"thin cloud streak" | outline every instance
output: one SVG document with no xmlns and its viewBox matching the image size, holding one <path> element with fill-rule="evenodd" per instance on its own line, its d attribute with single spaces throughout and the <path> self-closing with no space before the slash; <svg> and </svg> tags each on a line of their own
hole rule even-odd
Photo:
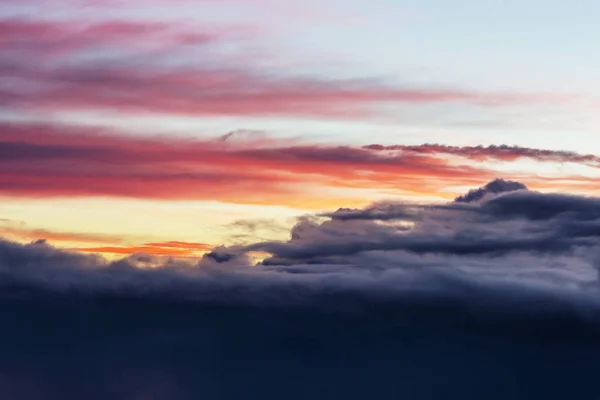
<svg viewBox="0 0 600 400">
<path fill-rule="evenodd" d="M 174 241 L 160 242 L 148 243 L 137 246 L 117 246 L 83 247 L 73 248 L 70 250 L 86 253 L 93 253 L 117 255 L 130 255 L 141 254 L 159 257 L 167 257 L 188 258 L 199 257 L 212 249 L 212 246 L 202 243 L 194 243 Z"/>
<path fill-rule="evenodd" d="M 42 52 L 49 49 L 61 49 L 68 55 L 74 54 L 79 51 L 105 45 L 109 45 L 121 47 L 128 44 L 142 45 L 151 41 L 173 45 L 180 44 L 193 44 L 202 45 L 219 38 L 219 36 L 188 27 L 184 24 L 178 25 L 163 22 L 115 20 L 99 21 L 62 21 L 23 19 L 10 19 L 0 20 L 0 34 L 2 38 L 0 45 L 5 51 L 16 50 L 36 52 Z"/>
<path fill-rule="evenodd" d="M 479 146 L 452 146 L 437 144 L 425 144 L 416 146 L 406 145 L 396 145 L 386 146 L 375 144 L 363 147 L 371 150 L 384 151 L 398 151 L 428 155 L 452 155 L 466 158 L 471 160 L 478 161 L 496 160 L 501 161 L 514 161 L 520 159 L 529 159 L 542 162 L 566 163 L 565 162 L 584 164 L 594 167 L 600 167 L 600 157 L 592 154 L 581 154 L 569 151 L 536 149 L 517 146 L 501 145 Z"/>
<path fill-rule="evenodd" d="M 150 242 L 137 245 L 132 244 L 140 242 L 139 238 L 116 235 L 80 232 L 66 232 L 32 228 L 23 223 L 3 219 L 0 223 L 0 236 L 22 242 L 47 243 L 61 247 L 67 247 L 74 251 L 89 253 L 120 255 L 146 254 L 156 256 L 185 258 L 190 257 L 198 257 L 214 247 L 204 243 L 196 243 L 180 241 Z"/>
<path fill-rule="evenodd" d="M 123 242 L 123 237 L 118 235 L 66 232 L 51 231 L 43 229 L 34 229 L 26 226 L 22 223 L 18 223 L 8 220 L 0 222 L 0 235 L 29 241 L 46 240 L 55 243 L 67 242 L 76 243 L 86 243 L 115 244 Z"/>
<path fill-rule="evenodd" d="M 461 103 L 482 106 L 499 106 L 526 105 L 539 102 L 554 102 L 553 96 L 483 93 L 455 90 L 407 89 L 379 86 L 369 86 L 354 82 L 296 79 L 267 78 L 248 71 L 220 70 L 189 70 L 165 71 L 148 69 L 144 71 L 131 67 L 107 67 L 103 69 L 89 66 L 51 69 L 38 67 L 26 69 L 10 66 L 0 71 L 2 75 L 29 81 L 38 90 L 23 92 L 17 88 L 2 91 L 4 107 L 27 110 L 72 111 L 107 110 L 136 114 L 149 112 L 169 115 L 202 116 L 282 116 L 353 119 L 375 117 L 380 113 L 376 107 L 386 104 L 400 105 L 404 103 L 418 104 Z"/>
</svg>

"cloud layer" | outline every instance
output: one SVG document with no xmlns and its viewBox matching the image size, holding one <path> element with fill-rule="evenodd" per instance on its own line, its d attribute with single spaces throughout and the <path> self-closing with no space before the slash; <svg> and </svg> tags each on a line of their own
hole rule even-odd
<svg viewBox="0 0 600 400">
<path fill-rule="evenodd" d="M 437 205 L 394 203 L 375 204 L 365 209 L 341 209 L 326 216 L 301 218 L 286 241 L 259 242 L 246 246 L 220 247 L 205 255 L 197 266 L 173 259 L 167 260 L 138 255 L 111 262 L 94 255 L 83 255 L 55 249 L 40 241 L 27 245 L 2 242 L 0 268 L 9 287 L 18 283 L 59 292 L 70 291 L 75 287 L 83 293 L 133 293 L 193 301 L 243 305 L 343 307 L 344 298 L 360 307 L 362 302 L 400 305 L 413 296 L 440 296 L 462 301 L 462 296 L 500 296 L 510 290 L 512 299 L 493 305 L 502 308 L 512 301 L 526 301 L 529 296 L 552 299 L 552 303 L 579 304 L 597 312 L 597 275 L 600 228 L 600 199 L 558 194 L 544 194 L 523 189 L 508 182 L 499 181 L 486 187 L 504 185 L 505 191 L 491 190 L 470 202 L 455 202 Z M 264 252 L 272 254 L 257 266 L 251 261 L 248 252 Z M 336 302 L 323 301 L 331 296 L 340 298 Z M 460 287 L 471 288 L 469 293 L 456 290 Z M 539 303 L 540 313 L 541 317 L 546 306 Z M 465 306 L 479 308 L 476 302 Z M 147 244 L 151 247 L 169 244 Z"/>
<path fill-rule="evenodd" d="M 377 203 L 363 209 L 341 209 L 326 215 L 300 218 L 287 241 L 215 248 L 198 263 L 136 254 L 111 263 L 96 255 L 73 253 L 51 247 L 44 240 L 25 245 L 0 241 L 0 318 L 8 322 L 1 332 L 0 391 L 8 397 L 35 400 L 48 397 L 101 399 L 151 395 L 155 399 L 236 398 L 247 392 L 267 398 L 283 397 L 360 398 L 370 395 L 426 399 L 452 393 L 465 399 L 544 398 L 574 394 L 582 397 L 592 389 L 595 359 L 600 355 L 600 289 L 598 278 L 600 247 L 600 198 L 532 192 L 514 182 L 496 181 L 482 187 L 474 198 L 442 204 Z M 257 265 L 250 260 L 252 251 L 268 251 L 272 255 Z M 299 376 L 306 378 L 300 389 L 290 391 Z M 36 380 L 35 387 L 19 383 Z"/>
<path fill-rule="evenodd" d="M 220 140 L 189 140 L 160 137 L 142 138 L 108 130 L 51 124 L 0 124 L 0 194 L 17 197 L 108 196 L 179 200 L 212 200 L 264 204 L 278 204 L 321 209 L 344 203 L 344 190 L 373 190 L 438 196 L 454 187 L 472 186 L 483 179 L 492 179 L 499 174 L 492 165 L 467 163 L 473 159 L 473 148 L 452 148 L 453 160 L 446 159 L 448 148 L 441 146 L 437 153 L 429 145 L 387 149 L 374 145 L 363 147 L 324 145 L 276 140 L 268 137 L 248 135 L 226 135 Z M 530 160 L 548 163 L 566 161 L 593 168 L 597 167 L 594 156 L 518 147 L 478 148 L 489 158 L 508 160 Z M 595 190 L 594 178 L 582 176 L 548 174 L 529 178 L 527 183 L 533 186 L 577 187 L 581 191 Z M 519 178 L 526 174 L 516 172 L 507 176 Z"/>
</svg>

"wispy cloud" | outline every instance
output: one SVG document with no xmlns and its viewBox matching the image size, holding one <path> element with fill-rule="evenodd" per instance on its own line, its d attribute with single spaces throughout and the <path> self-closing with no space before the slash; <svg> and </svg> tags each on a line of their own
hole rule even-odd
<svg viewBox="0 0 600 400">
<path fill-rule="evenodd" d="M 175 45 L 179 44 L 202 45 L 219 38 L 216 32 L 212 34 L 208 31 L 203 31 L 185 24 L 176 25 L 171 23 L 152 21 L 137 21 L 117 20 L 95 21 L 72 21 L 23 19 L 13 18 L 0 21 L 0 34 L 2 38 L 0 46 L 4 51 L 20 51 L 24 53 L 28 51 L 33 55 L 55 54 L 61 53 L 71 55 L 87 50 L 98 50 L 105 46 L 111 46 L 124 49 L 128 46 L 161 45 Z"/>
<path fill-rule="evenodd" d="M 125 113 L 149 113 L 200 116 L 287 116 L 321 118 L 363 118 L 381 115 L 384 105 L 455 103 L 488 107 L 499 107 L 547 103 L 562 103 L 573 96 L 552 94 L 485 92 L 457 88 L 400 86 L 379 80 L 367 79 L 344 80 L 321 77 L 301 77 L 262 67 L 248 54 L 241 55 L 232 64 L 230 54 L 243 35 L 233 35 L 237 29 L 224 27 L 210 31 L 172 23 L 154 22 L 111 21 L 99 22 L 30 20 L 11 19 L 0 21 L 1 42 L 0 71 L 2 107 L 14 110 L 48 110 L 52 111 L 109 110 Z"/>
<path fill-rule="evenodd" d="M 8 220 L 4 220 L 0 222 L 0 235 L 4 237 L 9 237 L 16 240 L 25 241 L 47 240 L 52 243 L 60 244 L 64 242 L 75 243 L 116 244 L 123 242 L 124 238 L 119 235 L 68 232 L 54 231 L 43 229 L 32 228 L 21 222 Z"/>
</svg>

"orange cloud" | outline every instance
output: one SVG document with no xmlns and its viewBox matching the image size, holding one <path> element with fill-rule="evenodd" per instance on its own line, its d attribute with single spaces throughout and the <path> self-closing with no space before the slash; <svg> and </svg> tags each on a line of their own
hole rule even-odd
<svg viewBox="0 0 600 400">
<path fill-rule="evenodd" d="M 108 244 L 113 244 L 122 242 L 123 238 L 120 236 L 103 234 L 83 233 L 61 232 L 50 231 L 42 229 L 31 229 L 21 224 L 14 223 L 11 221 L 6 221 L 0 227 L 0 236 L 9 236 L 17 239 L 30 241 L 41 240 L 47 240 L 53 242 L 89 243 Z"/>
<path fill-rule="evenodd" d="M 73 248 L 72 250 L 81 252 L 120 255 L 145 254 L 159 256 L 183 258 L 190 257 L 196 257 L 200 256 L 206 252 L 211 250 L 211 246 L 201 243 L 193 243 L 169 241 L 162 243 L 150 243 L 139 246 L 108 246 L 81 248 Z"/>
<path fill-rule="evenodd" d="M 50 231 L 42 229 L 31 229 L 24 224 L 8 220 L 0 220 L 0 237 L 6 237 L 20 241 L 34 241 L 43 240 L 62 246 L 77 244 L 96 244 L 94 247 L 81 246 L 75 247 L 70 247 L 70 250 L 89 253 L 100 253 L 116 255 L 127 255 L 141 253 L 159 256 L 184 257 L 192 257 L 201 255 L 205 252 L 211 250 L 212 246 L 204 243 L 198 243 L 178 241 L 153 242 L 140 245 L 127 245 L 123 242 L 130 242 L 134 239 L 115 235 Z"/>
</svg>

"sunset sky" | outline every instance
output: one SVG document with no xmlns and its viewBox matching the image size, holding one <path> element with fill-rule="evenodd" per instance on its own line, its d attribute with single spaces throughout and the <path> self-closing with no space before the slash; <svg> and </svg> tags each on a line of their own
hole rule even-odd
<svg viewBox="0 0 600 400">
<path fill-rule="evenodd" d="M 0 6 L 0 237 L 25 244 L 42 238 L 57 247 L 114 257 L 137 253 L 188 258 L 199 256 L 213 247 L 287 238 L 298 217 L 390 199 L 425 202 L 446 201 L 498 177 L 516 180 L 542 192 L 561 191 L 585 195 L 600 195 L 600 114 L 599 4 L 581 1 L 355 0 L 162 0 L 140 1 L 102 0 L 3 0 Z"/>
<path fill-rule="evenodd" d="M 539 400 L 598 398 L 597 370 L 600 347 L 600 1 L 589 0 L 0 0 L 0 400 L 241 400 L 347 400 L 382 399 Z"/>
</svg>

